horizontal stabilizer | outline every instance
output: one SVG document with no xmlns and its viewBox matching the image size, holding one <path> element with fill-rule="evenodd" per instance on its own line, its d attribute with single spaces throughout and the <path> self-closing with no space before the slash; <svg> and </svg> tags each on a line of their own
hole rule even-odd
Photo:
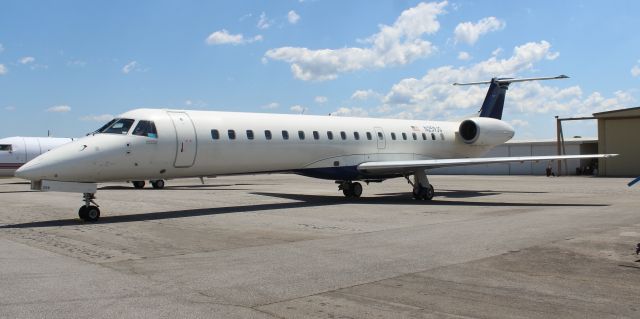
<svg viewBox="0 0 640 319">
<path fill-rule="evenodd" d="M 558 75 L 560 76 L 550 77 L 527 78 L 516 79 L 512 78 L 496 78 L 493 80 L 477 82 L 459 83 L 453 83 L 453 85 L 460 86 L 472 85 L 485 84 L 489 84 L 494 81 L 500 84 L 531 81 L 548 80 L 565 79 L 570 77 L 566 75 Z"/>
<path fill-rule="evenodd" d="M 392 161 L 366 162 L 358 165 L 358 170 L 365 173 L 372 172 L 380 172 L 409 173 L 419 169 L 430 169 L 443 167 L 464 166 L 468 165 L 500 163 L 521 162 L 531 162 L 574 159 L 607 158 L 616 156 L 619 154 L 589 154 L 587 155 L 568 155 L 546 156 L 501 157 L 475 158 L 442 159 L 422 160 Z"/>
</svg>

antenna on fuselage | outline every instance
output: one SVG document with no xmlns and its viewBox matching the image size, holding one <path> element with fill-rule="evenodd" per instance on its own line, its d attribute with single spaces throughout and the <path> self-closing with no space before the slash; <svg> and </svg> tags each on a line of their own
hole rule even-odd
<svg viewBox="0 0 640 319">
<path fill-rule="evenodd" d="M 564 79 L 569 78 L 566 74 L 553 77 L 523 78 L 522 79 L 506 78 L 493 78 L 489 81 L 462 83 L 453 83 L 453 85 L 460 86 L 484 84 L 490 84 L 487 94 L 479 112 L 479 117 L 489 117 L 497 119 L 501 119 L 503 111 L 504 103 L 507 89 L 511 83 L 520 82 L 546 80 Z"/>
</svg>

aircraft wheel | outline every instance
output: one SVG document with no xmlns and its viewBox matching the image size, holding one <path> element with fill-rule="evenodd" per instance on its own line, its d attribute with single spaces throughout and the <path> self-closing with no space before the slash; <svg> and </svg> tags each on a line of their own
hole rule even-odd
<svg viewBox="0 0 640 319">
<path fill-rule="evenodd" d="M 144 188 L 145 184 L 145 181 L 133 181 L 132 183 L 134 187 L 134 188 L 139 189 L 140 189 Z"/>
<path fill-rule="evenodd" d="M 413 198 L 417 200 L 420 200 L 421 199 L 420 190 L 419 188 L 414 188 L 412 191 Z"/>
<path fill-rule="evenodd" d="M 423 198 L 426 200 L 432 200 L 435 194 L 435 192 L 433 187 L 430 183 L 426 189 L 425 187 L 425 195 Z"/>
<path fill-rule="evenodd" d="M 78 215 L 81 220 L 86 220 L 87 218 L 87 207 L 85 206 L 81 206 L 78 212 Z"/>
<path fill-rule="evenodd" d="M 154 180 L 156 181 L 151 181 L 152 187 L 155 189 L 163 189 L 165 185 L 165 184 L 164 180 Z"/>
<path fill-rule="evenodd" d="M 342 191 L 345 197 L 352 197 L 353 195 L 353 191 L 350 185 L 346 184 L 347 185 L 343 186 Z"/>
<path fill-rule="evenodd" d="M 362 194 L 363 189 L 361 184 L 357 182 L 353 183 L 352 182 L 350 189 L 351 187 L 351 193 L 352 197 L 359 198 Z"/>
<path fill-rule="evenodd" d="M 79 217 L 83 220 L 89 222 L 95 222 L 99 219 L 100 215 L 100 211 L 98 207 L 94 206 L 81 206 L 79 210 Z"/>
</svg>

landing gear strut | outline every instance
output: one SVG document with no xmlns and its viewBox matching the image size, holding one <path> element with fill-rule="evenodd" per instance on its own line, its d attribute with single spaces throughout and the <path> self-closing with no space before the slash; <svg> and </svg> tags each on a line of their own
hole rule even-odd
<svg viewBox="0 0 640 319">
<path fill-rule="evenodd" d="M 338 188 L 338 189 L 342 191 L 345 197 L 359 198 L 361 196 L 363 189 L 361 184 L 357 182 L 345 181 L 341 182 Z"/>
<path fill-rule="evenodd" d="M 100 215 L 100 211 L 98 207 L 99 205 L 93 200 L 96 198 L 94 193 L 83 193 L 83 199 L 86 205 L 81 206 L 78 212 L 79 218 L 85 221 L 90 222 L 95 222 L 99 219 Z"/>
<path fill-rule="evenodd" d="M 427 200 L 429 201 L 433 199 L 435 193 L 433 186 L 429 183 L 428 178 L 424 170 L 419 170 L 414 173 L 414 182 L 411 181 L 408 176 L 405 176 L 409 184 L 413 185 L 412 196 L 417 200 Z"/>
</svg>

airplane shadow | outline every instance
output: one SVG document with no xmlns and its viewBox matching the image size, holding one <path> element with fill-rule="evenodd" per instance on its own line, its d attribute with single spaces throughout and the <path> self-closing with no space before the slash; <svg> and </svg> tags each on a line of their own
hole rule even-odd
<svg viewBox="0 0 640 319">
<path fill-rule="evenodd" d="M 181 210 L 110 216 L 101 217 L 98 224 L 105 224 L 160 220 L 204 216 L 210 216 L 223 214 L 268 211 L 277 210 L 329 206 L 346 204 L 387 205 L 414 205 L 422 207 L 437 206 L 464 206 L 487 207 L 590 207 L 609 206 L 605 204 L 556 203 L 518 202 L 491 202 L 444 200 L 435 200 L 427 202 L 414 200 L 411 196 L 405 193 L 397 194 L 383 194 L 376 197 L 352 198 L 347 198 L 340 196 L 334 196 L 299 194 L 254 192 L 250 194 L 292 200 L 292 202 L 221 207 L 211 208 Z M 53 227 L 76 226 L 81 223 L 78 219 L 63 219 L 4 225 L 0 226 L 1 229 Z"/>
<path fill-rule="evenodd" d="M 194 185 L 165 186 L 165 190 L 214 190 L 221 187 L 240 186 L 254 186 L 257 184 L 245 184 L 241 183 L 239 184 L 216 184 Z M 140 189 L 136 189 L 132 186 L 104 186 L 97 189 L 102 190 L 127 190 L 125 189 L 133 190 L 156 190 L 151 187 L 147 187 Z M 271 185 L 269 184 L 259 184 L 262 185 Z M 230 189 L 224 189 L 227 190 L 232 190 Z"/>
</svg>

